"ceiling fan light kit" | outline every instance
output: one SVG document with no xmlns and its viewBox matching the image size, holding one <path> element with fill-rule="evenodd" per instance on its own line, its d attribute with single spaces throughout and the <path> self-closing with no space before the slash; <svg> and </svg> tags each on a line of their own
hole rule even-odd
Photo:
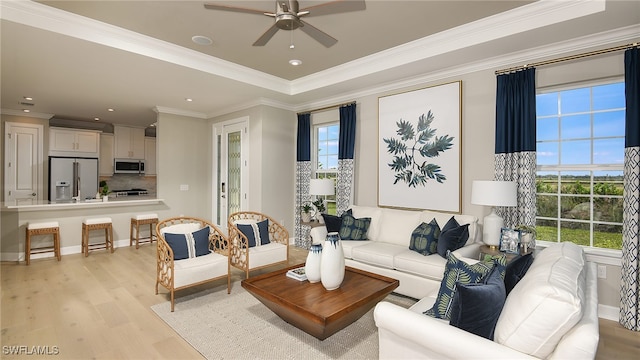
<svg viewBox="0 0 640 360">
<path fill-rule="evenodd" d="M 204 7 L 210 10 L 219 10 L 246 13 L 262 15 L 271 17 L 275 19 L 274 24 L 269 28 L 253 43 L 253 46 L 264 46 L 275 34 L 279 30 L 294 30 L 299 28 L 308 35 L 326 47 L 331 47 L 338 41 L 326 33 L 308 23 L 300 19 L 303 17 L 318 16 L 364 10 L 366 7 L 364 0 L 337 0 L 312 6 L 299 10 L 299 5 L 298 0 L 276 1 L 276 13 L 265 12 L 261 10 L 213 4 L 205 4 Z"/>
</svg>

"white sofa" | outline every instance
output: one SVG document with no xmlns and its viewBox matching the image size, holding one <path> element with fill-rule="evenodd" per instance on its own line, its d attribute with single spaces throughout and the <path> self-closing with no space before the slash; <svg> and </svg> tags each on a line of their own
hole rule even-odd
<svg viewBox="0 0 640 360">
<path fill-rule="evenodd" d="M 594 359 L 597 348 L 599 336 L 597 308 L 597 280 L 595 263 L 586 262 L 582 248 L 572 243 L 557 243 L 539 252 L 526 274 L 508 295 L 495 328 L 494 342 L 452 326 L 446 321 L 427 316 L 421 313 L 432 307 L 437 295 L 437 290 L 408 309 L 386 302 L 378 303 L 374 311 L 374 318 L 379 331 L 379 359 L 532 359 L 536 358 L 559 359 Z"/>
<path fill-rule="evenodd" d="M 418 299 L 423 298 L 435 290 L 437 293 L 447 260 L 437 254 L 425 256 L 409 249 L 411 234 L 422 222 L 429 223 L 434 217 L 442 229 L 453 215 L 460 225 L 469 224 L 469 238 L 464 247 L 454 251 L 455 257 L 477 259 L 479 255 L 480 239 L 478 228 L 478 220 L 475 216 L 467 215 L 455 215 L 432 211 L 415 211 L 353 205 L 351 208 L 354 218 L 372 218 L 367 234 L 368 241 L 351 241 L 345 238 L 341 241 L 345 256 L 345 265 L 352 267 L 394 278 L 399 280 L 399 286 L 394 292 Z M 310 234 L 314 243 L 324 243 L 327 233 L 326 227 L 322 226 L 312 228 Z"/>
</svg>

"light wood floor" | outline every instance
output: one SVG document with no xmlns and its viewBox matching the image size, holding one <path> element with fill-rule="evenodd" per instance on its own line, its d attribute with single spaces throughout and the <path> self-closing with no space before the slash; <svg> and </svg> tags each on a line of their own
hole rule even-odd
<svg viewBox="0 0 640 360">
<path fill-rule="evenodd" d="M 168 301 L 168 293 L 161 287 L 159 295 L 155 295 L 155 245 L 146 244 L 136 251 L 134 247 L 117 248 L 113 255 L 102 251 L 92 252 L 86 259 L 79 254 L 63 256 L 61 263 L 49 258 L 32 260 L 31 265 L 8 263 L 1 264 L 1 311 L 0 316 L 2 353 L 0 357 L 4 359 L 23 359 L 27 357 L 24 348 L 20 356 L 8 355 L 6 346 L 26 346 L 30 352 L 33 346 L 49 346 L 50 353 L 60 352 L 47 358 L 66 359 L 202 359 L 201 355 L 150 310 L 151 305 Z M 638 359 L 640 354 L 640 333 L 624 329 L 617 322 L 601 320 L 600 331 L 600 341 L 597 359 Z M 180 309 L 179 297 L 214 286 L 225 285 L 225 279 L 218 282 L 183 291 L 177 293 L 176 312 Z M 304 262 L 307 251 L 291 246 L 291 264 Z M 240 270 L 234 270 L 232 275 L 236 288 L 243 276 Z M 35 359 L 41 356 L 28 356 Z"/>
</svg>

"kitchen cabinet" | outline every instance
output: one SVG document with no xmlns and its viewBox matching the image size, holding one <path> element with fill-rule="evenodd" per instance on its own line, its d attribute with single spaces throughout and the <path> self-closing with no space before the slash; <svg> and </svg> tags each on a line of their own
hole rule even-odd
<svg viewBox="0 0 640 360">
<path fill-rule="evenodd" d="M 114 127 L 115 149 L 115 158 L 128 159 L 144 159 L 145 155 L 145 143 L 144 145 L 145 132 L 144 128 L 140 128 L 116 125 Z"/>
<path fill-rule="evenodd" d="M 102 176 L 112 176 L 114 172 L 114 144 L 115 142 L 113 134 L 106 134 L 102 133 L 100 137 L 100 145 L 99 168 L 99 174 Z"/>
<path fill-rule="evenodd" d="M 145 175 L 149 176 L 153 176 L 157 175 L 156 164 L 156 138 L 152 137 L 145 137 L 144 141 L 145 147 Z"/>
<path fill-rule="evenodd" d="M 100 143 L 100 132 L 98 131 L 69 129 L 61 128 L 55 128 L 51 127 L 49 130 L 49 156 L 72 156 L 95 157 L 99 157 Z"/>
</svg>

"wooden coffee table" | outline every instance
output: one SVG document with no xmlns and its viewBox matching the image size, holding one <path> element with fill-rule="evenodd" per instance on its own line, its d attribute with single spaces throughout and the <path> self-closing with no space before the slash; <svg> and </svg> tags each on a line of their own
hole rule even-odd
<svg viewBox="0 0 640 360">
<path fill-rule="evenodd" d="M 398 280 L 353 268 L 346 267 L 344 280 L 339 289 L 329 291 L 325 290 L 321 283 L 311 283 L 307 281 L 300 281 L 287 277 L 286 273 L 289 269 L 304 266 L 304 263 L 295 266 L 243 280 L 240 285 L 285 321 L 319 339 L 323 340 L 349 325 L 358 319 L 399 286 Z"/>
</svg>

